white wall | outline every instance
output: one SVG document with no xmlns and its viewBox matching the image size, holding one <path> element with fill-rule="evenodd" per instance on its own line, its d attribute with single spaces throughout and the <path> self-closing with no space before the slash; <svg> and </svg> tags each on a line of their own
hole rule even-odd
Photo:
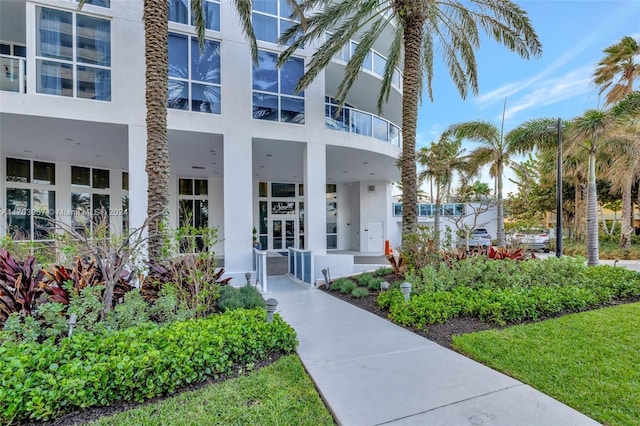
<svg viewBox="0 0 640 426">
<path fill-rule="evenodd" d="M 386 221 L 387 217 L 387 209 L 390 201 L 387 197 L 387 187 L 389 183 L 378 181 L 359 182 L 360 194 L 360 246 L 362 251 L 368 251 L 368 241 L 369 237 L 368 230 L 368 226 L 369 222 L 382 221 L 384 224 L 383 236 L 387 236 L 389 225 Z M 375 186 L 375 191 L 369 192 L 369 186 Z"/>
<path fill-rule="evenodd" d="M 351 205 L 351 214 L 349 230 L 351 241 L 350 249 L 352 250 L 361 251 L 360 238 L 360 226 L 361 222 L 360 217 L 360 184 L 352 184 L 348 186 L 349 190 L 349 201 Z"/>
</svg>

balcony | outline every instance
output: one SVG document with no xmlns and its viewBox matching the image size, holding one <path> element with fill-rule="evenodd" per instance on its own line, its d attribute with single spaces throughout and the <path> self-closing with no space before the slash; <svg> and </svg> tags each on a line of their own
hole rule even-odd
<svg viewBox="0 0 640 426">
<path fill-rule="evenodd" d="M 21 93 L 25 93 L 26 86 L 25 83 L 25 79 L 26 65 L 25 58 L 21 57 L 1 54 L 0 57 L 0 90 Z"/>
<path fill-rule="evenodd" d="M 373 49 L 370 49 L 362 65 L 362 69 L 382 79 L 383 77 L 387 62 L 387 58 L 382 55 Z M 352 57 L 358 45 L 357 41 L 351 40 L 345 45 L 339 53 L 334 56 L 335 61 L 346 64 Z M 393 74 L 391 84 L 395 88 L 400 92 L 402 92 L 402 71 L 396 67 Z M 327 33 L 325 38 L 328 38 L 332 33 Z"/>
<path fill-rule="evenodd" d="M 338 105 L 326 102 L 325 105 L 325 127 L 329 129 L 345 132 L 354 133 L 375 138 L 381 141 L 390 143 L 397 147 L 401 147 L 402 141 L 402 133 L 400 128 L 391 122 L 373 114 L 356 109 L 349 106 L 344 106 L 339 110 Z"/>
</svg>

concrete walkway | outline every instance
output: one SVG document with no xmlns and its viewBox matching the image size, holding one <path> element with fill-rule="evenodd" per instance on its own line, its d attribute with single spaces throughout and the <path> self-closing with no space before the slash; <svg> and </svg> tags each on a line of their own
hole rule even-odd
<svg viewBox="0 0 640 426">
<path fill-rule="evenodd" d="M 269 280 L 270 297 L 278 299 L 278 311 L 297 332 L 300 343 L 298 353 L 307 370 L 339 423 L 343 425 L 546 425 L 597 425 L 593 420 L 522 383 L 402 328 L 388 321 L 315 289 L 308 289 L 294 283 L 285 276 L 271 276 Z"/>
</svg>

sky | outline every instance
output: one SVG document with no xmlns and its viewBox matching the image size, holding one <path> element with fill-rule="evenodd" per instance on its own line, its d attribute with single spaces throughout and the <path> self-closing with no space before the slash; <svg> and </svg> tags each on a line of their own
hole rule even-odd
<svg viewBox="0 0 640 426">
<path fill-rule="evenodd" d="M 527 12 L 542 44 L 542 55 L 538 58 L 523 59 L 492 40 L 485 39 L 476 53 L 479 87 L 478 97 L 471 94 L 463 101 L 452 83 L 447 70 L 439 63 L 434 63 L 434 77 L 433 82 L 434 102 L 430 101 L 426 92 L 419 111 L 416 147 L 429 146 L 451 124 L 468 121 L 482 120 L 490 122 L 500 128 L 505 100 L 506 106 L 504 127 L 505 133 L 527 120 L 544 117 L 570 119 L 580 115 L 586 110 L 603 107 L 596 88 L 592 82 L 592 76 L 605 48 L 617 42 L 624 36 L 640 37 L 640 0 L 515 0 Z M 516 186 L 507 180 L 514 174 L 508 169 L 504 181 L 504 195 L 516 191 Z M 481 180 L 488 183 L 493 182 L 485 169 Z M 466 150 L 472 149 L 474 144 L 465 143 Z M 640 88 L 637 81 L 634 88 Z"/>
</svg>

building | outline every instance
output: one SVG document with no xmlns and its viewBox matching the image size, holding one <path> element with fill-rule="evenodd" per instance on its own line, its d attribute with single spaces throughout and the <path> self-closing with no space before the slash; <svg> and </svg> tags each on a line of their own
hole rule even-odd
<svg viewBox="0 0 640 426">
<path fill-rule="evenodd" d="M 168 136 L 171 166 L 170 221 L 175 226 L 186 223 L 218 227 L 221 240 L 213 249 L 223 257 L 227 272 L 251 271 L 253 228 L 264 250 L 282 251 L 291 246 L 323 255 L 335 251 L 382 252 L 397 220 L 392 215 L 391 183 L 401 176 L 395 163 L 401 152 L 401 70 L 396 71 L 391 95 L 382 116 L 376 115 L 376 101 L 385 64 L 384 44 L 371 51 L 343 110 L 338 115 L 334 97 L 356 40 L 335 58 L 304 93 L 295 93 L 294 86 L 317 46 L 304 46 L 280 69 L 275 68 L 278 35 L 291 24 L 285 2 L 272 0 L 254 1 L 253 21 L 260 49 L 258 65 L 252 64 L 248 45 L 231 2 L 224 0 L 205 0 L 207 39 L 202 54 L 198 48 L 187 0 L 170 0 Z M 50 211 L 56 218 L 79 227 L 90 222 L 91 212 L 102 207 L 110 212 L 113 231 L 141 225 L 146 217 L 147 181 L 145 170 L 146 147 L 144 37 L 141 0 L 88 0 L 80 12 L 75 0 L 1 0 L 0 5 L 0 105 L 1 201 L 4 214 L 1 232 L 19 238 L 45 241 L 51 236 L 42 215 Z"/>
</svg>

